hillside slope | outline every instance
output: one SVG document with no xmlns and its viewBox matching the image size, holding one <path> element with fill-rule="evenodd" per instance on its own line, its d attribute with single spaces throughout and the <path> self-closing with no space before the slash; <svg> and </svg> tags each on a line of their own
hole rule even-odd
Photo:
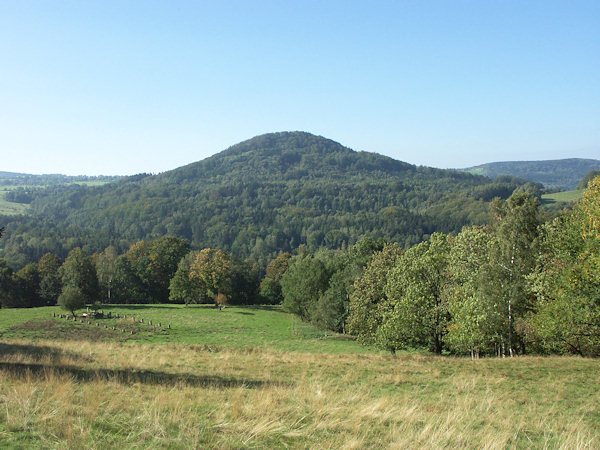
<svg viewBox="0 0 600 450">
<path fill-rule="evenodd" d="M 259 136 L 241 143 L 204 160 L 156 176 L 140 175 L 126 178 L 101 187 L 65 186 L 45 189 L 31 204 L 32 218 L 21 218 L 9 224 L 3 246 L 6 257 L 32 260 L 48 249 L 63 254 L 75 245 L 84 245 L 94 252 L 112 244 L 122 250 L 135 241 L 170 234 L 189 239 L 195 247 L 220 247 L 243 257 L 251 257 L 263 263 L 282 250 L 293 250 L 303 243 L 313 250 L 320 247 L 336 248 L 353 243 L 362 236 L 372 236 L 411 245 L 435 231 L 455 231 L 467 224 L 487 221 L 487 202 L 495 196 L 506 197 L 524 181 L 507 178 L 498 181 L 457 171 L 418 167 L 374 153 L 356 152 L 328 139 L 301 132 L 283 132 Z"/>
<path fill-rule="evenodd" d="M 533 161 L 517 161 L 495 162 L 480 165 L 469 168 L 463 170 L 470 173 L 482 175 L 494 178 L 501 175 L 507 175 L 525 179 L 533 182 L 542 183 L 546 188 L 564 190 L 574 190 L 583 177 L 584 177 L 592 170 L 596 170 L 600 169 L 600 160 L 590 159 L 571 158 L 569 159 Z"/>
</svg>

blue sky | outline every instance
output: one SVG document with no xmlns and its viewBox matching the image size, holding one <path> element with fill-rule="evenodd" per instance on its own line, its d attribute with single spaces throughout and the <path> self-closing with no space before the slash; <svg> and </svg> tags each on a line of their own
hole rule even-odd
<svg viewBox="0 0 600 450">
<path fill-rule="evenodd" d="M 271 131 L 301 130 L 331 138 L 351 148 L 384 154 L 407 162 L 438 167 L 464 167 L 491 161 L 583 157 L 600 159 L 600 2 L 596 1 L 276 1 L 52 1 L 0 1 L 0 170 L 33 173 L 100 174 L 157 173 L 205 158 L 243 140 Z"/>
</svg>

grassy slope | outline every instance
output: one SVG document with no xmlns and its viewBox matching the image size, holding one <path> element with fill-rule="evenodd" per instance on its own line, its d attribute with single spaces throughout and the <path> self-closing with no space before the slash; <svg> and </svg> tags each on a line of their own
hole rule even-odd
<svg viewBox="0 0 600 450">
<path fill-rule="evenodd" d="M 564 191 L 548 194 L 543 195 L 542 198 L 545 203 L 573 202 L 581 199 L 585 190 L 573 190 L 571 191 Z"/>
<path fill-rule="evenodd" d="M 0 215 L 17 215 L 26 213 L 27 209 L 28 209 L 28 205 L 19 203 L 10 202 L 5 199 L 6 192 L 8 189 L 4 187 L 0 187 Z"/>
<path fill-rule="evenodd" d="M 560 357 L 470 360 L 408 353 L 395 358 L 384 354 L 352 354 L 353 343 L 336 341 L 333 350 L 321 354 L 310 335 L 294 333 L 291 319 L 281 312 L 249 308 L 229 308 L 222 312 L 201 307 L 186 311 L 181 308 L 136 308 L 137 316 L 171 321 L 171 334 L 139 331 L 132 340 L 120 342 L 121 333 L 98 335 L 93 339 L 75 338 L 77 329 L 98 328 L 49 317 L 55 309 L 21 310 L 0 310 L 0 447 L 55 448 L 266 448 L 279 447 L 360 448 L 371 447 L 597 448 L 600 444 L 600 361 Z M 43 333 L 32 326 L 32 320 L 44 320 L 49 334 L 56 323 L 64 327 L 61 340 L 41 340 Z M 29 339 L 15 340 L 23 323 L 29 324 Z M 171 339 L 169 346 L 156 342 Z"/>
</svg>

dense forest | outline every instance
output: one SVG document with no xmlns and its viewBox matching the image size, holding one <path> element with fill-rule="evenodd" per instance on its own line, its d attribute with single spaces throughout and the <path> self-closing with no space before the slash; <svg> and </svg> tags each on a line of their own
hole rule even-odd
<svg viewBox="0 0 600 450">
<path fill-rule="evenodd" d="M 194 249 L 219 248 L 240 258 L 257 262 L 262 269 L 282 251 L 293 252 L 302 244 L 309 250 L 347 248 L 365 237 L 396 242 L 404 249 L 428 238 L 433 232 L 458 232 L 464 225 L 485 224 L 489 219 L 488 206 L 493 197 L 507 198 L 517 189 L 527 189 L 539 195 L 539 187 L 511 177 L 499 177 L 494 180 L 457 171 L 415 166 L 373 153 L 356 152 L 328 139 L 301 132 L 288 132 L 263 135 L 238 144 L 207 159 L 158 175 L 140 174 L 100 186 L 78 185 L 52 185 L 28 193 L 24 200 L 30 203 L 28 216 L 0 216 L 0 225 L 6 225 L 6 236 L 0 243 L 0 254 L 13 269 L 19 269 L 50 251 L 64 259 L 73 248 L 82 247 L 91 255 L 113 245 L 120 254 L 139 240 L 150 241 L 164 235 L 172 235 L 188 241 Z"/>
<path fill-rule="evenodd" d="M 493 178 L 507 175 L 524 179 L 537 183 L 541 183 L 546 189 L 556 190 L 560 191 L 565 190 L 575 190 L 583 177 L 593 170 L 600 170 L 600 160 L 592 159 L 570 158 L 571 159 L 536 161 L 517 161 L 495 162 L 480 165 L 465 169 L 464 170 L 470 173 L 484 175 Z"/>
<path fill-rule="evenodd" d="M 16 272 L 0 259 L 0 295 L 3 307 L 28 307 L 59 304 L 73 313 L 87 304 L 99 309 L 102 303 L 213 303 L 220 308 L 227 304 L 281 304 L 284 309 L 323 329 L 354 335 L 359 341 L 394 352 L 408 348 L 426 348 L 436 353 L 508 356 L 529 353 L 568 353 L 600 357 L 600 176 L 589 183 L 581 202 L 552 220 L 544 221 L 540 215 L 538 199 L 527 191 L 516 191 L 506 200 L 497 197 L 489 205 L 491 218 L 488 224 L 467 226 L 457 233 L 434 233 L 426 240 L 406 249 L 382 239 L 363 238 L 353 245 L 337 250 L 321 248 L 313 252 L 305 244 L 299 247 L 295 255 L 283 251 L 269 262 L 263 276 L 257 263 L 239 259 L 220 249 L 193 250 L 188 240 L 166 235 L 150 241 L 137 241 L 120 255 L 112 245 L 93 255 L 79 247 L 72 249 L 64 261 L 50 252 Z"/>
</svg>

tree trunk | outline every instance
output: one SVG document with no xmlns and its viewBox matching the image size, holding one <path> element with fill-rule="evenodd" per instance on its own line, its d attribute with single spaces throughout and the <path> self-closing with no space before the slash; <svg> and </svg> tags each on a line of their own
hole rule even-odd
<svg viewBox="0 0 600 450">
<path fill-rule="evenodd" d="M 442 352 L 442 343 L 440 335 L 437 332 L 435 335 L 434 346 L 434 350 L 436 354 L 441 354 Z"/>
</svg>

